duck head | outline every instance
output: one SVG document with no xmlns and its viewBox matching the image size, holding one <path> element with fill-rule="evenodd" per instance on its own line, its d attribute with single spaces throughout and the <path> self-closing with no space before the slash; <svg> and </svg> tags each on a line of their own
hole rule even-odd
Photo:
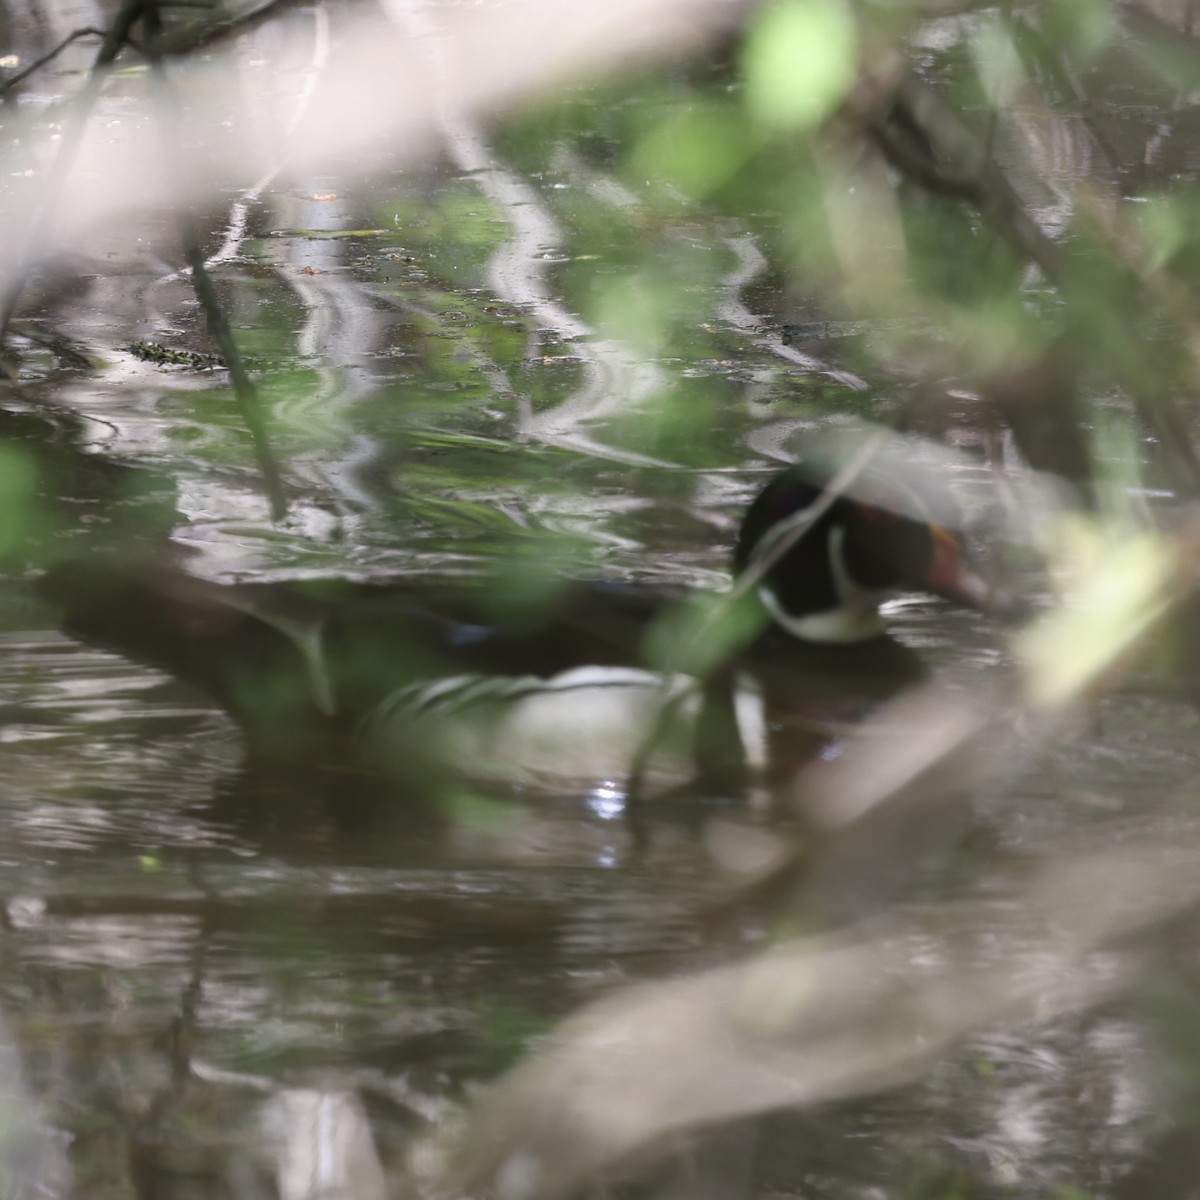
<svg viewBox="0 0 1200 1200">
<path fill-rule="evenodd" d="M 735 574 L 756 573 L 758 594 L 775 623 L 803 642 L 846 645 L 866 641 L 885 633 L 878 606 L 890 594 L 904 590 L 929 592 L 972 608 L 989 607 L 988 588 L 966 563 L 961 542 L 948 528 L 920 514 L 925 507 L 919 498 L 894 481 L 865 479 L 850 493 L 830 497 L 822 471 L 810 463 L 800 463 L 776 476 L 751 504 L 741 527 L 734 553 Z"/>
</svg>

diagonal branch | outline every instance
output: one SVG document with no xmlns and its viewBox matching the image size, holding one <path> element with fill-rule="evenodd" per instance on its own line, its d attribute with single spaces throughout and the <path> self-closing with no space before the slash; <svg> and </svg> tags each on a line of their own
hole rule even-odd
<svg viewBox="0 0 1200 1200">
<path fill-rule="evenodd" d="M 287 512 L 287 502 L 282 478 L 268 439 L 264 414 L 257 390 L 246 368 L 206 265 L 196 225 L 184 196 L 180 193 L 177 207 L 179 232 L 195 292 L 205 315 L 208 328 L 229 370 L 238 404 L 252 440 L 257 461 L 274 519 L 279 521 Z M 176 143 L 171 133 L 177 126 L 178 103 L 176 95 L 166 75 L 160 50 L 162 27 L 157 0 L 145 0 L 145 23 L 147 35 L 147 53 L 160 100 L 165 160 L 173 181 L 181 180 Z"/>
</svg>

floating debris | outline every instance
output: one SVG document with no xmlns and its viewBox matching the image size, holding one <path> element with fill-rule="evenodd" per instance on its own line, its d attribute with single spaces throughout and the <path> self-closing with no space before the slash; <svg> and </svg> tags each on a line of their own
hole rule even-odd
<svg viewBox="0 0 1200 1200">
<path fill-rule="evenodd" d="M 171 365 L 185 367 L 198 370 L 207 370 L 225 368 L 226 364 L 220 356 L 190 351 L 172 349 L 161 344 L 139 340 L 132 343 L 129 347 L 130 352 L 136 357 L 142 360 L 164 366 Z"/>
</svg>

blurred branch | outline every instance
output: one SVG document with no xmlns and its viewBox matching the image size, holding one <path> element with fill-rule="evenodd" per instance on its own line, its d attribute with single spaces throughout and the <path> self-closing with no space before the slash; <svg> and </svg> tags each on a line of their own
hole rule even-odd
<svg viewBox="0 0 1200 1200">
<path fill-rule="evenodd" d="M 340 28 L 337 59 L 323 73 L 310 105 L 290 136 L 291 112 L 280 112 L 261 72 L 247 66 L 231 51 L 189 65 L 189 95 L 179 136 L 190 148 L 181 183 L 194 204 L 244 188 L 261 175 L 262 146 L 285 146 L 289 171 L 319 171 L 352 158 L 390 167 L 427 150 L 441 116 L 429 87 L 426 54 L 405 32 L 374 10 L 357 9 Z M 600 7 L 582 0 L 528 0 L 491 9 L 448 9 L 440 16 L 440 46 L 446 60 L 445 94 L 453 96 L 457 112 L 495 116 L 553 86 L 635 61 L 683 53 L 726 31 L 747 6 L 746 0 L 614 0 Z M 53 243 L 43 237 L 26 257 L 31 260 L 108 219 L 172 202 L 175 190 L 157 177 L 161 151 L 152 132 L 129 127 L 118 145 L 96 128 L 78 173 L 63 192 Z M 8 193 L 0 199 L 0 257 L 26 243 L 22 198 Z M 112 26 L 107 43 L 118 45 L 141 6 L 131 0 L 128 13 Z M 224 121 L 230 91 L 241 96 L 238 123 Z M 48 136 L 25 117 L 28 128 L 19 131 L 37 148 Z"/>
<path fill-rule="evenodd" d="M 307 0 L 268 0 L 268 2 L 248 12 L 211 21 L 199 23 L 191 27 L 173 31 L 163 31 L 159 38 L 158 53 L 164 57 L 186 54 L 206 49 L 221 42 L 244 35 L 290 9 L 302 7 Z"/>
<path fill-rule="evenodd" d="M 956 16 L 988 9 L 995 7 L 996 0 L 904 0 L 903 4 L 889 4 L 885 7 L 902 9 L 908 16 L 924 20 L 942 17 Z"/>
<path fill-rule="evenodd" d="M 898 169 L 919 171 L 914 180 L 944 194 L 967 199 L 992 221 L 1014 248 L 1031 259 L 1049 279 L 1059 283 L 1065 274 L 1060 250 L 1031 217 L 984 144 L 931 88 L 907 71 L 896 81 L 887 105 L 867 114 L 867 130 Z"/>
<path fill-rule="evenodd" d="M 94 27 L 83 27 L 70 34 L 55 47 L 20 71 L 6 78 L 0 86 L 0 95 L 7 104 L 11 99 L 12 91 L 15 87 L 58 56 L 64 49 L 75 41 L 84 37 L 105 37 L 105 31 Z"/>
<path fill-rule="evenodd" d="M 566 1022 L 544 1047 L 501 1079 L 476 1105 L 460 1138 L 450 1184 L 473 1194 L 492 1187 L 511 1200 L 550 1200 L 670 1152 L 687 1130 L 784 1106 L 805 1105 L 874 1092 L 917 1078 L 958 1040 L 1000 1021 L 1044 1020 L 1101 1002 L 1132 982 L 1144 959 L 1134 947 L 1117 941 L 1197 902 L 1200 886 L 1194 865 L 1200 842 L 1173 835 L 1131 835 L 1117 851 L 1067 848 L 1048 854 L 1033 878 L 988 899 L 940 909 L 935 929 L 884 921 L 821 938 L 783 942 L 761 957 L 680 979 L 635 985 L 591 1005 Z M 989 943 L 981 956 L 972 941 L 981 930 Z M 929 952 L 928 937 L 937 936 L 939 953 Z"/>
<path fill-rule="evenodd" d="M 257 391 L 247 371 L 208 270 L 191 210 L 181 186 L 177 208 L 177 221 L 181 240 L 196 294 L 205 315 L 207 326 L 229 371 L 238 403 L 250 434 L 274 520 L 280 520 L 287 512 L 287 502 L 281 475 L 269 442 L 264 415 Z M 178 166 L 178 100 L 165 71 L 159 45 L 162 29 L 157 0 L 144 0 L 144 20 L 147 33 L 147 52 L 159 97 L 165 167 L 177 181 L 181 176 Z"/>
<path fill-rule="evenodd" d="M 883 89 L 887 100 L 879 101 L 881 80 L 866 83 L 851 102 L 882 151 L 896 167 L 922 186 L 969 201 L 1017 251 L 1032 260 L 1068 301 L 1081 291 L 1059 248 L 1037 225 L 984 145 L 935 92 L 915 76 L 903 71 Z M 1117 353 L 1112 329 L 1096 329 L 1095 345 L 1110 349 L 1107 360 L 1134 401 L 1140 415 L 1159 436 L 1171 466 L 1176 487 L 1185 498 L 1200 494 L 1200 463 L 1188 429 L 1171 397 L 1147 389 L 1148 370 L 1142 354 Z M 1185 297 L 1159 272 L 1146 272 L 1143 260 L 1133 261 L 1110 208 L 1099 205 L 1083 188 L 1078 196 L 1082 206 L 1116 251 L 1134 289 L 1146 291 L 1169 307 L 1186 335 L 1186 345 L 1200 379 L 1200 326 L 1187 310 Z"/>
<path fill-rule="evenodd" d="M 865 1094 L 916 1078 L 958 1039 L 999 1021 L 1042 1020 L 1103 1001 L 1132 982 L 1144 958 L 1128 937 L 1200 900 L 1200 881 L 1194 869 L 1200 835 L 1173 829 L 1164 835 L 1132 832 L 1113 849 L 1064 844 L 1045 853 L 1033 877 L 988 880 L 987 899 L 939 906 L 928 923 L 882 918 L 816 939 L 783 941 L 756 958 L 684 978 L 630 987 L 590 1006 L 566 1023 L 549 1043 L 499 1081 L 476 1107 L 460 1140 L 452 1185 L 469 1190 L 494 1187 L 513 1200 L 550 1200 L 669 1152 L 689 1129 L 776 1108 Z M 1077 704 L 1110 687 L 1130 665 L 1130 650 L 1192 580 L 1195 530 L 1183 530 L 1169 542 L 1149 534 L 1112 547 L 1081 580 L 1070 605 L 1048 614 L 1020 642 L 1026 666 L 1018 687 L 968 699 L 934 684 L 903 696 L 860 737 L 855 751 L 834 764 L 807 768 L 795 781 L 795 803 L 827 837 L 816 851 L 844 871 L 850 858 L 867 879 L 890 861 L 908 864 L 908 846 L 894 837 L 896 822 L 914 814 L 926 829 L 939 827 L 938 807 L 955 790 L 961 803 L 987 772 L 1029 759 L 1006 752 L 995 735 L 1008 710 L 1019 709 L 1044 746 Z M 974 942 L 982 935 L 989 945 L 982 957 Z"/>
<path fill-rule="evenodd" d="M 122 4 L 105 33 L 91 72 L 73 104 L 70 118 L 66 121 L 56 155 L 41 197 L 41 207 L 31 214 L 21 237 L 13 239 L 12 248 L 16 251 L 17 261 L 13 269 L 3 275 L 0 285 L 0 345 L 6 340 L 8 328 L 29 270 L 48 249 L 49 230 L 65 193 L 88 127 L 91 112 L 112 64 L 127 39 L 130 30 L 142 11 L 142 0 L 122 0 Z"/>
</svg>

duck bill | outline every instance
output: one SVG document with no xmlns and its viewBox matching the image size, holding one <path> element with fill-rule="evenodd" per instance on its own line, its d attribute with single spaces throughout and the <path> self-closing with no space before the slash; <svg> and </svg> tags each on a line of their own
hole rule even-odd
<svg viewBox="0 0 1200 1200">
<path fill-rule="evenodd" d="M 938 596 L 970 608 L 1000 616 L 1015 615 L 1011 610 L 1012 602 L 990 587 L 967 563 L 961 545 L 956 537 L 940 525 L 931 524 L 934 548 L 933 561 L 921 581 L 922 586 Z"/>
</svg>

